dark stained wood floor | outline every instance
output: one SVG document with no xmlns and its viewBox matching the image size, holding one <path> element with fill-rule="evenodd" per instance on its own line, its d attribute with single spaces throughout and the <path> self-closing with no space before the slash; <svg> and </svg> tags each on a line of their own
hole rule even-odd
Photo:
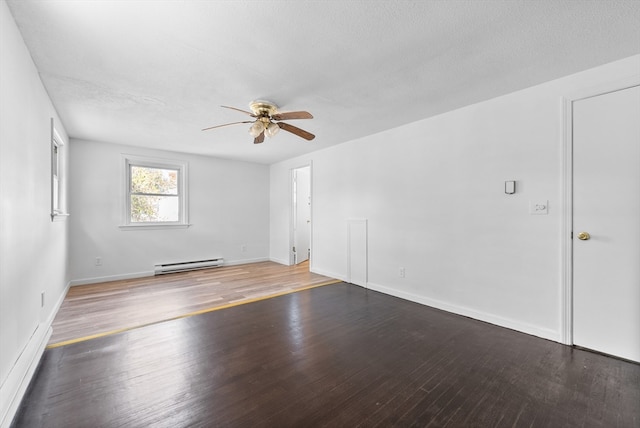
<svg viewBox="0 0 640 428">
<path fill-rule="evenodd" d="M 200 315 L 161 323 L 101 338 L 47 350 L 12 427 L 269 427 L 427 427 L 640 427 L 640 365 L 577 349 L 416 304 L 351 285 L 339 283 Z"/>
</svg>

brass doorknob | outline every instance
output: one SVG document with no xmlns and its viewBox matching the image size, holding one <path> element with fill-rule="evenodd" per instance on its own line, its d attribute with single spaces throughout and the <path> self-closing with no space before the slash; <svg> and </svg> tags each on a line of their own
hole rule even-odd
<svg viewBox="0 0 640 428">
<path fill-rule="evenodd" d="M 589 240 L 590 238 L 590 234 L 587 232 L 579 232 L 577 235 L 578 239 L 583 240 Z"/>
</svg>

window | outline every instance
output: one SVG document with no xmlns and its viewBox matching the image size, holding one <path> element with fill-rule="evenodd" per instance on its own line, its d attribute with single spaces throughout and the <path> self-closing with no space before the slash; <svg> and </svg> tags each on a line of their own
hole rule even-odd
<svg viewBox="0 0 640 428">
<path fill-rule="evenodd" d="M 61 219 L 69 215 L 65 211 L 65 196 L 64 167 L 64 158 L 63 154 L 64 142 L 58 131 L 55 128 L 53 117 L 51 120 L 51 213 L 50 213 L 52 220 Z"/>
<path fill-rule="evenodd" d="M 175 227 L 188 227 L 187 207 L 186 174 L 187 166 L 185 162 L 147 158 L 125 155 L 125 208 L 123 227 L 150 227 L 154 228 Z"/>
</svg>

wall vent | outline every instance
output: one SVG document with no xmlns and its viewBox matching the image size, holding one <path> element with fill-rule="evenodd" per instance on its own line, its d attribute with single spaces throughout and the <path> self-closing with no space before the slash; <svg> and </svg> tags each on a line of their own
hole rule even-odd
<svg viewBox="0 0 640 428">
<path fill-rule="evenodd" d="M 201 260 L 174 263 L 156 264 L 154 271 L 155 275 L 159 275 L 163 274 L 203 269 L 222 266 L 224 262 L 224 258 L 215 258 L 217 259 Z"/>
</svg>

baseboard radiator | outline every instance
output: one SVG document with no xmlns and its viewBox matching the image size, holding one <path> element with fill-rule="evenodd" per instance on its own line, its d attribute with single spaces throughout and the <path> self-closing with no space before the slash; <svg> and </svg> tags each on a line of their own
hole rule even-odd
<svg viewBox="0 0 640 428">
<path fill-rule="evenodd" d="M 154 274 L 157 275 L 180 272 L 203 269 L 222 266 L 224 262 L 224 258 L 215 258 L 217 259 L 201 260 L 160 264 L 156 264 L 154 270 Z"/>
</svg>

